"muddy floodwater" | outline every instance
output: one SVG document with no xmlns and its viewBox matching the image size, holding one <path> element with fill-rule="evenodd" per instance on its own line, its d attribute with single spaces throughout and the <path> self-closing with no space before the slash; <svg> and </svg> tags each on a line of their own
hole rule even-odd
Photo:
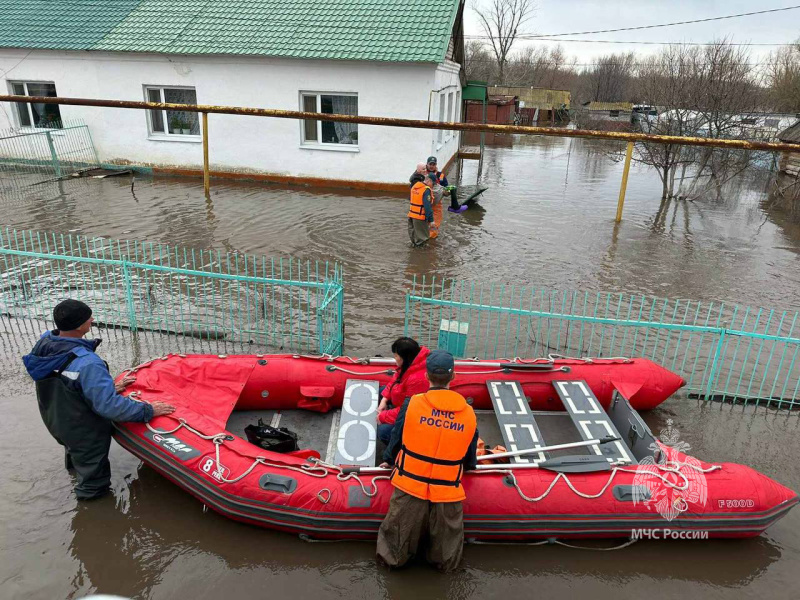
<svg viewBox="0 0 800 600">
<path fill-rule="evenodd" d="M 661 181 L 645 167 L 632 167 L 622 224 L 613 223 L 622 165 L 610 159 L 607 145 L 579 140 L 496 138 L 487 149 L 483 181 L 489 187 L 479 208 L 459 216 L 447 214 L 439 240 L 422 249 L 410 248 L 405 223 L 407 200 L 397 196 L 212 181 L 211 198 L 204 197 L 201 181 L 126 177 L 45 184 L 34 195 L 1 197 L 4 227 L 153 241 L 190 247 L 339 261 L 345 269 L 346 351 L 352 355 L 389 354 L 388 343 L 402 332 L 405 289 L 415 276 L 451 277 L 478 282 L 506 282 L 549 288 L 629 292 L 703 300 L 721 300 L 795 311 L 800 308 L 800 228 L 770 211 L 766 178 L 751 174 L 726 185 L 721 197 L 661 203 Z M 33 343 L 35 332 L 0 319 L 0 412 L 3 416 L 0 469 L 0 598 L 73 599 L 95 591 L 141 598 L 444 598 L 797 598 L 800 583 L 800 509 L 796 509 L 757 539 L 734 541 L 642 541 L 624 549 L 606 552 L 550 546 L 468 546 L 461 571 L 444 577 L 419 564 L 393 573 L 376 567 L 370 543 L 308 543 L 291 536 L 233 523 L 211 512 L 116 445 L 112 445 L 113 496 L 78 505 L 59 449 L 41 424 L 32 385 L 18 359 Z M 704 460 L 742 462 L 800 491 L 800 417 L 762 408 L 721 405 L 676 397 L 644 416 L 656 435 L 671 422 L 693 454 Z M 111 330 L 100 350 L 115 372 L 169 349 L 170 340 L 151 336 L 146 344 Z M 465 166 L 464 183 L 474 183 L 475 163 Z"/>
</svg>

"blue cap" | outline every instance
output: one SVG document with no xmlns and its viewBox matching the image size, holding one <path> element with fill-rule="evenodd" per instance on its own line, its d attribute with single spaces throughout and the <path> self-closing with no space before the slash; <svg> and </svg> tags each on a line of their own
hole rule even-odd
<svg viewBox="0 0 800 600">
<path fill-rule="evenodd" d="M 436 374 L 448 374 L 453 372 L 454 368 L 454 359 L 452 354 L 443 350 L 436 350 L 431 352 L 426 361 L 426 368 L 429 373 Z"/>
</svg>

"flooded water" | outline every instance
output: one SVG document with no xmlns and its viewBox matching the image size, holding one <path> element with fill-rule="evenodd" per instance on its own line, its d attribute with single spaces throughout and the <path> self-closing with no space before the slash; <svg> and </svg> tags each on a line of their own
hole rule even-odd
<svg viewBox="0 0 800 600">
<path fill-rule="evenodd" d="M 662 296 L 728 301 L 794 310 L 800 308 L 800 227 L 762 211 L 767 182 L 759 177 L 744 178 L 727 187 L 722 199 L 660 202 L 661 184 L 654 172 L 633 166 L 622 224 L 613 223 L 622 165 L 609 159 L 607 145 L 587 141 L 514 137 L 495 140 L 487 150 L 483 182 L 489 186 L 479 209 L 458 216 L 446 213 L 441 237 L 425 248 L 411 249 L 406 232 L 404 197 L 213 181 L 211 198 L 205 199 L 201 182 L 173 179 L 113 178 L 44 186 L 38 200 L 3 198 L 4 224 L 17 228 L 154 241 L 185 246 L 339 261 L 345 268 L 346 350 L 352 354 L 388 353 L 388 342 L 402 332 L 405 289 L 414 276 L 452 277 L 482 282 L 511 282 L 542 287 L 637 292 Z M 262 596 L 273 592 L 290 597 L 405 598 L 455 598 L 590 594 L 594 598 L 756 598 L 791 598 L 800 583 L 800 511 L 796 510 L 758 539 L 726 542 L 643 542 L 619 551 L 601 552 L 553 547 L 467 547 L 462 571 L 443 577 L 422 566 L 392 573 L 376 568 L 370 543 L 315 544 L 230 522 L 214 514 L 115 445 L 112 450 L 114 496 L 78 506 L 60 452 L 41 424 L 31 383 L 14 353 L 26 351 L 35 332 L 8 328 L 0 332 L 7 355 L 2 359 L 0 403 L 4 421 L 0 460 L 2 533 L 0 545 L 0 596 L 14 598 L 75 598 L 95 590 L 143 598 Z M 800 489 L 799 417 L 762 409 L 725 406 L 675 398 L 645 417 L 656 433 L 671 419 L 694 455 L 709 461 L 744 462 L 796 490 Z M 138 347 L 120 333 L 111 332 L 101 351 L 116 372 L 160 350 Z M 474 183 L 474 162 L 465 168 L 464 183 Z"/>
</svg>

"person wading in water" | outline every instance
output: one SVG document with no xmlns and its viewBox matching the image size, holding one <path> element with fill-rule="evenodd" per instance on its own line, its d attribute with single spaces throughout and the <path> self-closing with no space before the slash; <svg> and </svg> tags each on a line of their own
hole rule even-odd
<svg viewBox="0 0 800 600">
<path fill-rule="evenodd" d="M 58 443 L 65 447 L 65 467 L 70 471 L 74 470 L 77 480 L 74 490 L 78 500 L 88 500 L 104 496 L 110 489 L 110 465 L 108 457 L 113 429 L 112 421 L 135 422 L 146 422 L 154 417 L 172 413 L 175 408 L 164 402 L 147 403 L 133 400 L 119 393 L 136 379 L 127 376 L 115 384 L 107 365 L 95 352 L 101 339 L 88 340 L 82 338 L 90 331 L 93 321 L 91 308 L 80 300 L 68 299 L 58 304 L 53 312 L 56 329 L 44 333 L 28 355 L 22 358 L 29 374 L 36 383 L 36 393 L 41 415 L 46 427 Z"/>
<path fill-rule="evenodd" d="M 427 538 L 426 559 L 442 572 L 453 571 L 460 562 L 463 550 L 463 501 L 466 497 L 461 481 L 463 471 L 476 468 L 478 432 L 475 413 L 463 396 L 448 389 L 454 377 L 454 359 L 450 353 L 438 350 L 430 353 L 426 361 L 427 377 L 431 385 L 430 391 L 414 396 L 405 402 L 398 416 L 387 451 L 394 457 L 395 470 L 392 474 L 393 491 L 388 512 L 379 529 L 376 557 L 390 567 L 401 567 L 415 554 L 422 540 Z M 385 462 L 380 466 L 387 468 L 389 463 Z"/>
<path fill-rule="evenodd" d="M 410 206 L 407 214 L 408 220 L 408 231 L 411 242 L 415 246 L 420 246 L 426 243 L 430 237 L 430 225 L 433 221 L 431 181 L 426 182 L 426 178 L 424 174 L 425 164 L 420 164 L 410 179 L 411 186 L 410 193 Z M 419 172 L 421 166 L 423 173 Z"/>
</svg>

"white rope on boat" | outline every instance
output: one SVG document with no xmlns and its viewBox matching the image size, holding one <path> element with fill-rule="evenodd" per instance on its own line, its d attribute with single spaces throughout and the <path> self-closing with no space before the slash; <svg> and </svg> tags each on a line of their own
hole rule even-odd
<svg viewBox="0 0 800 600">
<path fill-rule="evenodd" d="M 359 376 L 376 375 L 392 375 L 395 371 L 392 369 L 386 369 L 378 371 L 366 372 L 361 372 L 349 370 L 338 366 L 333 365 L 327 368 L 331 371 L 340 371 L 345 373 Z"/>
<path fill-rule="evenodd" d="M 597 551 L 611 551 L 623 549 L 637 542 L 639 539 L 630 538 L 624 543 L 611 547 L 596 547 L 575 545 L 563 542 L 555 538 L 547 538 L 549 539 L 533 542 L 512 542 L 514 541 L 505 542 L 483 541 L 475 539 L 468 539 L 466 543 L 473 545 L 490 545 L 529 546 L 558 545 L 573 549 Z"/>
<path fill-rule="evenodd" d="M 290 465 L 274 462 L 262 456 L 257 456 L 246 470 L 238 476 L 232 479 L 226 478 L 223 474 L 224 470 L 221 465 L 220 458 L 220 448 L 231 436 L 226 432 L 209 435 L 204 434 L 191 426 L 182 418 L 177 418 L 179 425 L 171 430 L 159 430 L 146 423 L 147 429 L 156 434 L 167 435 L 174 433 L 184 428 L 202 439 L 212 441 L 215 445 L 215 458 L 217 474 L 214 479 L 230 484 L 236 483 L 243 479 L 253 471 L 258 464 L 272 468 L 289 470 L 317 478 L 324 478 L 335 473 L 337 480 L 343 482 L 352 479 L 356 481 L 365 495 L 370 498 L 376 496 L 378 492 L 376 481 L 389 480 L 390 476 L 376 475 L 370 480 L 370 490 L 356 473 L 345 474 L 340 466 L 326 463 L 314 457 L 309 458 L 310 464 L 302 464 L 298 466 Z M 322 488 L 321 492 L 328 488 Z"/>
<path fill-rule="evenodd" d="M 641 473 L 641 470 L 614 466 L 607 481 L 600 491 L 595 494 L 584 493 L 577 489 L 565 473 L 558 473 L 546 490 L 541 495 L 534 497 L 529 497 L 522 490 L 513 471 L 509 469 L 494 469 L 481 471 L 481 473 L 491 473 L 507 475 L 511 484 L 514 486 L 520 497 L 529 502 L 539 502 L 547 497 L 559 480 L 563 480 L 572 492 L 585 499 L 597 499 L 605 493 L 618 472 Z M 662 474 L 647 470 L 651 475 L 659 479 L 668 487 L 680 491 L 685 491 L 689 486 L 689 482 L 686 476 L 681 472 L 681 468 L 686 467 L 705 474 L 720 469 L 721 465 L 713 465 L 706 469 L 690 463 L 681 463 L 672 461 L 661 465 L 649 465 L 665 473 L 674 475 L 684 482 L 680 485 L 672 482 Z M 685 512 L 688 508 L 687 504 L 680 512 Z"/>
</svg>

